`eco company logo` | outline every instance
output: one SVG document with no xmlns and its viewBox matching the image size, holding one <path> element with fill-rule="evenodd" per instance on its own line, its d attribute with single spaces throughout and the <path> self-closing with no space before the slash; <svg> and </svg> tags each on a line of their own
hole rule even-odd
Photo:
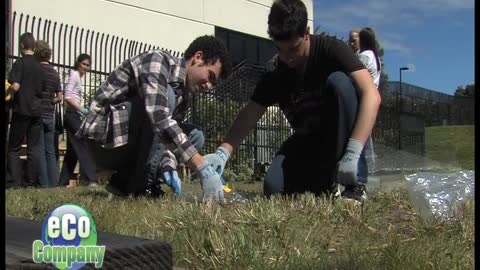
<svg viewBox="0 0 480 270">
<path fill-rule="evenodd" d="M 53 210 L 47 217 L 43 224 L 41 240 L 35 240 L 32 245 L 32 255 L 34 263 L 52 263 L 57 269 L 70 269 L 74 270 L 79 269 L 87 263 L 94 263 L 95 268 L 100 268 L 103 264 L 106 246 L 97 246 L 97 233 L 94 221 L 88 211 L 78 205 L 72 204 L 65 204 Z"/>
</svg>

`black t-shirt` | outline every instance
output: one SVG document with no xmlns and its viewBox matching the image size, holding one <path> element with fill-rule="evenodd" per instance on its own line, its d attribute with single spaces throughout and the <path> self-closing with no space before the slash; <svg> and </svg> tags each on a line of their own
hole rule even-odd
<svg viewBox="0 0 480 270">
<path fill-rule="evenodd" d="M 8 80 L 10 84 L 19 83 L 20 87 L 14 97 L 14 112 L 27 116 L 36 117 L 41 116 L 41 107 L 42 91 L 44 87 L 44 74 L 39 62 L 33 55 L 27 55 L 18 59 L 13 65 Z"/>
<path fill-rule="evenodd" d="M 324 35 L 316 36 L 311 35 L 311 40 L 309 57 L 303 79 L 297 74 L 295 70 L 291 69 L 285 64 L 279 61 L 274 69 L 266 73 L 258 83 L 251 98 L 251 100 L 263 106 L 267 107 L 278 103 L 290 124 L 294 128 L 306 127 L 307 123 L 316 122 L 321 114 L 328 118 L 328 113 L 336 113 L 334 112 L 325 112 L 324 102 L 325 88 L 328 76 L 334 72 L 341 71 L 348 75 L 352 72 L 365 68 L 352 51 L 344 42 L 333 37 Z"/>
<path fill-rule="evenodd" d="M 54 107 L 53 100 L 56 93 L 61 92 L 61 87 L 60 78 L 57 71 L 48 63 L 40 63 L 41 66 L 44 72 L 46 82 L 45 80 L 44 88 L 42 92 L 43 95 L 42 100 L 42 112 L 43 116 L 48 117 L 53 116 L 54 112 Z"/>
</svg>

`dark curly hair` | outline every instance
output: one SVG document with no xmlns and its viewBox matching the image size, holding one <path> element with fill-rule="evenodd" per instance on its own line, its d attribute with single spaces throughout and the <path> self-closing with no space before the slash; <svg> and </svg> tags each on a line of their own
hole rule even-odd
<svg viewBox="0 0 480 270">
<path fill-rule="evenodd" d="M 203 59 L 204 63 L 210 65 L 214 64 L 218 60 L 222 64 L 221 71 L 221 78 L 224 79 L 228 77 L 231 73 L 232 69 L 231 57 L 226 48 L 223 42 L 213 36 L 205 35 L 197 38 L 189 45 L 184 54 L 184 58 L 187 60 L 191 59 L 194 56 L 196 52 L 201 51 L 203 54 Z"/>
<path fill-rule="evenodd" d="M 300 0 L 275 0 L 271 8 L 268 18 L 268 34 L 273 40 L 282 41 L 289 40 L 294 37 L 301 37 L 307 32 L 307 23 L 308 19 L 306 5 Z"/>
<path fill-rule="evenodd" d="M 86 54 L 80 54 L 77 58 L 73 68 L 74 70 L 78 70 L 79 67 L 81 63 L 85 60 L 89 60 L 89 62 L 91 62 L 91 58 L 90 55 Z"/>
<path fill-rule="evenodd" d="M 52 51 L 48 43 L 42 40 L 39 40 L 35 42 L 35 49 L 34 54 L 40 62 L 41 61 L 49 61 L 51 57 L 52 53 Z"/>
</svg>

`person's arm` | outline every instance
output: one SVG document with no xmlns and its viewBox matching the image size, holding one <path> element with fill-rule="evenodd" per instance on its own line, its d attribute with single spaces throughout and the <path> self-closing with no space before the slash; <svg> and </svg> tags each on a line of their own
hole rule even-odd
<svg viewBox="0 0 480 270">
<path fill-rule="evenodd" d="M 198 154 L 198 150 L 188 141 L 187 136 L 172 117 L 171 113 L 168 108 L 167 84 L 171 75 L 169 73 L 170 67 L 166 66 L 169 62 L 164 59 L 165 56 L 155 52 L 143 59 L 137 59 L 131 60 L 138 70 L 141 96 L 144 97 L 146 112 L 152 124 L 153 130 L 158 136 L 169 138 L 176 148 L 178 153 L 180 162 L 184 162 L 193 169 L 197 169 L 199 165 L 203 163 L 204 160 L 202 156 Z"/>
<path fill-rule="evenodd" d="M 62 101 L 63 99 L 63 95 L 61 91 L 59 92 L 57 92 L 57 96 L 53 99 L 53 104 L 56 104 Z"/>
<path fill-rule="evenodd" d="M 258 121 L 263 115 L 267 109 L 267 108 L 255 102 L 250 100 L 247 104 L 238 114 L 225 138 L 224 142 L 220 146 L 226 148 L 231 154 L 235 148 L 237 148 L 240 144 L 245 138 L 251 130 L 253 128 L 254 128 Z"/>
<path fill-rule="evenodd" d="M 371 133 L 374 126 L 381 101 L 381 98 L 377 88 L 374 83 L 367 69 L 360 69 L 362 70 L 355 71 L 350 74 L 357 88 L 360 95 L 359 99 L 360 101 L 359 105 L 359 109 L 357 119 L 352 132 L 351 138 L 359 141 L 363 144 L 367 140 Z"/>
<path fill-rule="evenodd" d="M 56 78 L 56 83 L 57 95 L 53 100 L 53 104 L 56 104 L 62 101 L 63 99 L 62 88 L 60 80 L 60 78 L 57 73 Z"/>
<path fill-rule="evenodd" d="M 10 95 L 14 95 L 20 88 L 20 84 L 16 82 L 12 83 L 14 84 L 11 84 L 7 91 L 7 95 L 12 94 Z"/>
<path fill-rule="evenodd" d="M 22 59 L 18 59 L 12 66 L 12 68 L 9 74 L 8 81 L 10 83 L 10 87 L 7 90 L 7 95 L 9 94 L 14 95 L 20 88 L 20 83 L 23 73 L 23 61 L 20 60 Z"/>
</svg>

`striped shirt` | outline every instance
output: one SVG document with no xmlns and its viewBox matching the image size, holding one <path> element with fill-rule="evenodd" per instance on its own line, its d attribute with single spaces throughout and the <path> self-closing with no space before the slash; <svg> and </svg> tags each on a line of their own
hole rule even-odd
<svg viewBox="0 0 480 270">
<path fill-rule="evenodd" d="M 77 70 L 73 70 L 71 73 L 67 83 L 65 87 L 65 93 L 64 98 L 67 99 L 71 99 L 77 104 L 82 107 L 82 84 L 80 74 Z"/>
<path fill-rule="evenodd" d="M 185 162 L 198 152 L 189 141 L 168 109 L 168 95 L 167 88 L 169 84 L 178 89 L 184 89 L 186 76 L 184 59 L 171 56 L 169 53 L 159 50 L 151 50 L 126 60 L 116 68 L 100 86 L 90 106 L 90 112 L 84 120 L 79 130 L 79 135 L 93 140 L 105 148 L 115 148 L 128 144 L 128 113 L 114 105 L 125 101 L 131 90 L 135 91 L 144 101 L 147 114 L 152 124 L 153 131 L 168 144 L 169 148 L 176 149 L 180 160 Z"/>
<path fill-rule="evenodd" d="M 53 100 L 55 96 L 55 93 L 62 93 L 62 88 L 59 75 L 57 71 L 48 63 L 40 63 L 41 67 L 44 72 L 46 77 L 46 82 L 42 94 L 43 94 L 42 99 L 42 113 L 43 117 L 47 117 L 48 118 L 53 117 L 54 113 L 54 108 Z"/>
</svg>

